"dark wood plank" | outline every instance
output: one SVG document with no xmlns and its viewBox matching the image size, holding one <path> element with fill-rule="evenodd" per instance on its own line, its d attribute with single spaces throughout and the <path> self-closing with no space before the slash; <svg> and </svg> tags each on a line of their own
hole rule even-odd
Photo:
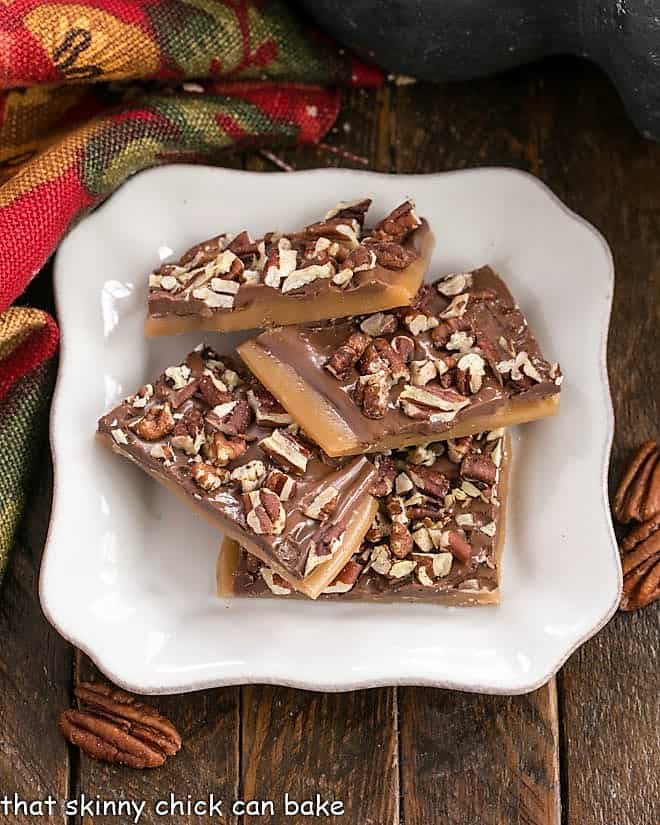
<svg viewBox="0 0 660 825">
<path fill-rule="evenodd" d="M 344 810 L 342 821 L 363 825 L 399 825 L 398 761 L 396 720 L 396 694 L 394 689 L 381 689 L 338 694 L 324 694 L 263 686 L 251 686 L 243 689 L 242 732 L 243 795 L 245 799 L 272 799 L 276 807 L 275 815 L 245 817 L 245 824 L 274 825 L 293 822 L 312 821 L 311 817 L 287 817 L 281 807 L 285 792 L 294 800 L 313 799 L 316 792 L 325 799 L 343 802 Z"/>
<path fill-rule="evenodd" d="M 69 785 L 69 763 L 67 747 L 55 724 L 61 710 L 70 703 L 72 650 L 47 623 L 41 612 L 38 599 L 38 575 L 42 549 L 47 529 L 50 506 L 51 473 L 48 451 L 42 450 L 43 463 L 35 477 L 35 486 L 28 505 L 27 514 L 19 531 L 0 596 L 0 779 L 0 800 L 6 793 L 12 800 L 15 793 L 23 800 L 45 800 L 51 795 L 59 801 L 66 797 Z M 62 825 L 66 821 L 59 803 L 50 814 L 44 809 L 44 816 L 37 819 L 0 810 L 0 820 L 9 824 L 33 821 Z"/>
<path fill-rule="evenodd" d="M 513 697 L 491 697 L 427 689 L 400 690 L 401 767 L 403 822 L 407 825 L 425 825 L 434 821 L 446 825 L 465 825 L 478 822 L 482 825 L 559 825 L 560 818 L 558 724 L 555 682 L 527 696 Z"/>
<path fill-rule="evenodd" d="M 206 823 L 219 820 L 203 814 L 187 813 L 187 801 L 208 801 L 210 794 L 225 801 L 223 821 L 231 825 L 237 822 L 235 817 L 226 815 L 227 807 L 239 795 L 239 688 L 223 688 L 179 696 L 159 696 L 139 697 L 158 708 L 179 729 L 183 742 L 182 750 L 158 769 L 139 771 L 101 763 L 80 755 L 77 785 L 74 795 L 94 798 L 98 794 L 102 799 L 147 801 L 140 825 L 168 822 L 185 823 Z M 89 659 L 78 652 L 77 681 L 104 680 Z M 170 793 L 185 806 L 173 808 L 174 815 L 159 815 L 155 807 L 160 800 L 170 801 Z M 85 816 L 81 821 L 86 825 L 98 825 L 99 819 Z"/>
</svg>

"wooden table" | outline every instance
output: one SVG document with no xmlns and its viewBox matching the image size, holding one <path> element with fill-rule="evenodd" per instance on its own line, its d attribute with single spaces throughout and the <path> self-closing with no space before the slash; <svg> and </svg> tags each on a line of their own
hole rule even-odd
<svg viewBox="0 0 660 825">
<path fill-rule="evenodd" d="M 97 675 L 91 663 L 48 627 L 37 602 L 37 576 L 49 509 L 50 469 L 45 453 L 0 601 L 0 794 L 17 792 L 24 798 L 95 796 L 153 801 L 173 791 L 180 797 L 204 798 L 211 792 L 226 798 L 279 799 L 285 791 L 300 799 L 318 793 L 344 802 L 346 813 L 335 820 L 355 825 L 656 825 L 660 820 L 660 767 L 658 681 L 658 604 L 635 615 L 618 614 L 603 631 L 574 654 L 556 679 L 531 695 L 512 698 L 480 696 L 418 688 L 378 689 L 331 696 L 256 685 L 155 700 L 181 730 L 186 747 L 161 770 L 137 772 L 97 764 L 69 749 L 54 725 L 59 711 L 70 704 L 74 683 Z M 388 86 L 378 92 L 351 92 L 329 143 L 368 159 L 369 168 L 393 172 L 427 172 L 494 164 L 518 167 L 538 175 L 572 208 L 601 229 L 614 251 L 617 277 L 609 345 L 609 368 L 617 422 L 610 481 L 615 484 L 630 450 L 646 437 L 659 435 L 658 334 L 660 327 L 660 145 L 643 140 L 629 123 L 613 88 L 595 68 L 574 59 L 556 59 L 497 78 L 452 87 Z M 325 165 L 362 165 L 316 147 L 281 154 L 298 168 Z M 231 158 L 228 165 L 273 169 L 261 156 Z M 277 816 L 243 818 L 245 824 L 311 821 Z M 65 822 L 61 811 L 43 819 L 7 818 L 9 822 Z M 31 290 L 31 298 L 49 304 L 46 281 Z M 209 822 L 204 817 L 182 816 L 171 822 Z M 140 822 L 169 822 L 146 812 Z M 100 823 L 120 821 L 101 817 L 82 821 Z"/>
</svg>

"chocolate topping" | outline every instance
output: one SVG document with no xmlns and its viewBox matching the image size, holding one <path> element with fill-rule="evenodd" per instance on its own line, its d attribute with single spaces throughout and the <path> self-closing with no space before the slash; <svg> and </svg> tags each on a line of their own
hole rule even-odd
<svg viewBox="0 0 660 825">
<path fill-rule="evenodd" d="M 428 225 L 416 216 L 409 202 L 404 203 L 379 224 L 390 228 L 394 234 L 386 234 L 381 228 L 373 239 L 362 227 L 370 201 L 364 200 L 349 204 L 338 204 L 323 220 L 284 236 L 272 232 L 253 242 L 246 231 L 235 236 L 219 235 L 188 250 L 176 264 L 165 264 L 149 276 L 148 312 L 151 317 L 196 315 L 205 318 L 243 308 L 260 301 L 273 305 L 299 300 L 320 297 L 329 292 L 378 292 L 397 282 L 401 271 L 418 259 L 423 240 L 429 231 Z"/>
<path fill-rule="evenodd" d="M 252 343 L 291 368 L 332 407 L 364 446 L 375 446 L 388 437 L 410 433 L 437 435 L 476 415 L 493 415 L 513 398 L 540 399 L 559 393 L 562 378 L 558 365 L 546 361 L 521 312 L 515 304 L 505 284 L 489 266 L 467 273 L 460 273 L 423 286 L 412 305 L 392 312 L 352 318 L 325 324 L 275 328 L 262 332 Z M 392 350 L 402 355 L 393 365 L 391 358 Z M 372 341 L 370 331 L 378 334 Z"/>
<path fill-rule="evenodd" d="M 202 347 L 188 355 L 184 363 L 167 369 L 154 385 L 147 385 L 99 420 L 98 428 L 117 451 L 165 482 L 182 490 L 232 534 L 258 548 L 295 579 L 304 579 L 310 554 L 330 555 L 333 541 L 342 539 L 337 530 L 366 496 L 376 475 L 372 464 L 364 458 L 341 461 L 328 458 L 293 425 L 287 425 L 288 416 L 257 381 L 225 357 Z M 331 487 L 332 520 L 324 521 L 306 514 L 310 502 Z"/>
<path fill-rule="evenodd" d="M 325 592 L 325 596 L 363 599 L 392 597 L 424 600 L 442 594 L 491 592 L 497 590 L 499 581 L 498 557 L 501 541 L 505 470 L 509 459 L 502 431 L 495 431 L 455 441 L 431 443 L 425 446 L 394 451 L 390 457 L 375 457 L 379 473 L 373 492 L 381 494 L 379 511 L 362 545 Z M 288 595 L 273 588 L 270 573 L 264 574 L 264 565 L 242 549 L 233 584 L 235 594 L 241 596 L 264 595 Z M 474 467 L 489 467 L 488 478 L 474 481 Z M 391 478 L 392 470 L 398 474 L 390 484 L 382 484 L 383 478 Z"/>
</svg>

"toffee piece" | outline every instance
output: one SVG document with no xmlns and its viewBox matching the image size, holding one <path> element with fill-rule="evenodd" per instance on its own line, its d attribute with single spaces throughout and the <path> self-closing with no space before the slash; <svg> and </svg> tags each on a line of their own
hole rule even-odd
<svg viewBox="0 0 660 825">
<path fill-rule="evenodd" d="M 358 547 L 371 522 L 377 505 L 369 491 L 376 474 L 373 464 L 362 456 L 348 461 L 329 458 L 305 437 L 281 406 L 252 376 L 223 356 L 200 346 L 179 365 L 170 367 L 152 384 L 147 384 L 98 421 L 98 435 L 103 442 L 175 492 L 229 536 L 237 540 L 294 587 L 314 599 L 332 581 Z"/>
<path fill-rule="evenodd" d="M 199 330 L 226 331 L 316 321 L 381 310 L 410 303 L 421 283 L 435 242 L 427 223 L 416 216 L 412 202 L 406 201 L 370 230 L 364 230 L 364 220 L 371 201 L 366 199 L 350 203 L 338 203 L 322 220 L 296 232 L 284 235 L 272 232 L 254 242 L 245 231 L 235 236 L 219 235 L 188 250 L 176 264 L 166 263 L 149 276 L 148 313 L 145 328 L 147 336 L 170 335 Z"/>
<path fill-rule="evenodd" d="M 473 605 L 498 603 L 510 459 L 509 439 L 501 430 L 397 451 L 387 457 L 376 457 L 379 475 L 373 491 L 379 496 L 379 509 L 363 542 L 332 583 L 324 589 L 321 599 L 335 599 L 381 601 L 429 601 L 439 603 Z M 246 597 L 293 596 L 295 592 L 276 572 L 235 542 L 225 541 L 218 562 L 218 591 L 221 596 Z"/>
<path fill-rule="evenodd" d="M 422 286 L 411 305 L 389 312 L 362 315 L 325 325 L 303 325 L 270 329 L 237 347 L 242 359 L 314 441 L 329 455 L 337 456 L 382 451 L 441 438 L 448 439 L 534 420 L 553 414 L 558 408 L 562 377 L 559 365 L 545 360 L 525 318 L 501 278 L 488 266 L 471 272 L 455 274 Z"/>
</svg>

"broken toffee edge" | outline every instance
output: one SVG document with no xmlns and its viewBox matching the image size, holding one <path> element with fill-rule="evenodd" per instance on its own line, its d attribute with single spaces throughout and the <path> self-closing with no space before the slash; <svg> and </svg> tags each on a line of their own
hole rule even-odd
<svg viewBox="0 0 660 825">
<path fill-rule="evenodd" d="M 337 601 L 389 603 L 406 602 L 430 603 L 449 606 L 493 606 L 501 603 L 501 590 L 502 562 L 506 537 L 507 513 L 510 489 L 510 481 L 513 455 L 509 432 L 506 430 L 503 437 L 503 457 L 498 485 L 498 499 L 500 504 L 497 520 L 497 541 L 495 547 L 495 555 L 497 578 L 497 586 L 494 590 L 471 591 L 452 588 L 444 591 L 433 589 L 426 598 L 417 594 L 407 595 L 399 590 L 381 595 L 354 593 L 355 587 L 346 593 L 338 594 L 322 594 L 320 601 Z M 216 586 L 218 598 L 292 598 L 297 600 L 302 598 L 299 593 L 293 592 L 285 596 L 278 596 L 269 591 L 251 595 L 236 593 L 234 587 L 234 576 L 239 569 L 241 544 L 231 538 L 225 538 L 221 546 L 216 563 Z M 420 594 L 426 593 L 426 590 L 419 590 Z"/>
<path fill-rule="evenodd" d="M 169 336 L 194 332 L 226 332 L 315 322 L 358 314 L 352 307 L 329 312 L 327 306 L 337 300 L 341 305 L 360 301 L 360 314 L 371 313 L 391 309 L 409 304 L 419 288 L 428 269 L 435 244 L 435 237 L 426 220 L 422 218 L 422 224 L 403 246 L 413 245 L 418 251 L 418 258 L 402 271 L 390 270 L 378 265 L 368 273 L 372 276 L 372 281 L 345 292 L 339 289 L 331 291 L 333 301 L 323 301 L 324 295 L 302 293 L 289 295 L 283 295 L 276 289 L 261 285 L 278 296 L 274 302 L 258 299 L 238 308 L 216 311 L 209 317 L 204 317 L 197 313 L 157 316 L 147 312 L 144 329 L 146 337 Z M 402 283 L 383 284 L 381 289 L 376 275 L 380 272 L 395 272 Z M 300 307 L 307 307 L 310 311 L 304 318 L 300 317 Z M 289 321 L 292 310 L 297 316 Z"/>
</svg>

